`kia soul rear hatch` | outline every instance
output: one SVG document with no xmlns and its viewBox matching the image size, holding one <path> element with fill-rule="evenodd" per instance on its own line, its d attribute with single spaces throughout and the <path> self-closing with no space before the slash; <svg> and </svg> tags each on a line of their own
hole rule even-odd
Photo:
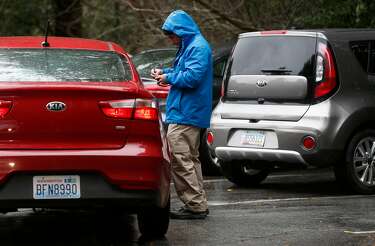
<svg viewBox="0 0 375 246">
<path fill-rule="evenodd" d="M 0 126 L 0 149 L 103 149 L 120 148 L 126 143 L 128 121 L 106 117 L 100 107 L 100 102 L 134 98 L 138 87 L 132 80 L 131 71 L 126 59 L 114 52 L 108 52 L 84 50 L 52 49 L 0 49 L 0 114 L 2 118 Z"/>
<path fill-rule="evenodd" d="M 285 120 L 296 121 L 300 119 L 308 109 L 310 102 L 312 85 L 315 79 L 315 68 L 317 38 L 315 33 L 291 33 L 287 34 L 259 33 L 260 32 L 241 35 L 233 53 L 228 70 L 225 95 L 225 99 L 227 103 L 222 105 L 221 114 L 222 118 L 230 118 L 260 120 Z"/>
</svg>

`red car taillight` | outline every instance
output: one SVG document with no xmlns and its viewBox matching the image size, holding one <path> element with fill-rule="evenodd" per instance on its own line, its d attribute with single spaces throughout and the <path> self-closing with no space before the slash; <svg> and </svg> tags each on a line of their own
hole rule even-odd
<svg viewBox="0 0 375 246">
<path fill-rule="evenodd" d="M 0 118 L 4 118 L 7 113 L 9 112 L 12 105 L 12 101 L 8 101 L 0 100 Z"/>
<path fill-rule="evenodd" d="M 150 120 L 158 120 L 158 110 L 154 101 L 145 99 L 137 99 L 136 102 L 134 116 L 135 119 Z"/>
<path fill-rule="evenodd" d="M 128 119 L 132 118 L 135 101 L 135 99 L 130 99 L 128 100 L 123 100 L 111 101 L 99 102 L 99 105 L 105 115 L 112 118 Z"/>
<path fill-rule="evenodd" d="M 316 80 L 315 78 L 316 83 L 314 91 L 314 98 L 317 99 L 327 95 L 333 91 L 337 87 L 336 75 L 336 71 L 334 63 L 333 55 L 327 44 L 319 43 L 317 60 L 316 61 Z"/>
<path fill-rule="evenodd" d="M 128 99 L 124 100 L 109 101 L 99 102 L 99 105 L 105 115 L 112 118 L 127 119 L 155 120 L 158 120 L 158 110 L 155 103 L 151 100 L 147 99 Z"/>
</svg>

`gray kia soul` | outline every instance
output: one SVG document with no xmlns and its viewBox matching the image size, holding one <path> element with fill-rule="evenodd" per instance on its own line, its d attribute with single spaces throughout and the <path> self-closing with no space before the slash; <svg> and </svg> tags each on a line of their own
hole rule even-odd
<svg viewBox="0 0 375 246">
<path fill-rule="evenodd" d="M 251 185 L 258 184 L 265 179 L 273 167 L 286 165 L 291 166 L 333 166 L 336 177 L 340 182 L 355 191 L 366 194 L 375 193 L 375 29 L 342 29 L 341 30 L 281 31 L 255 32 L 240 34 L 226 69 L 226 74 L 223 81 L 222 98 L 212 115 L 211 125 L 207 139 L 211 149 L 219 159 L 223 174 L 231 181 L 239 185 Z"/>
</svg>

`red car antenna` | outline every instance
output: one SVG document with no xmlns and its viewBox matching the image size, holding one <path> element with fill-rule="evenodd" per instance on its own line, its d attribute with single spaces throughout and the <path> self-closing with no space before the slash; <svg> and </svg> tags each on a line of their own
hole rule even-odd
<svg viewBox="0 0 375 246">
<path fill-rule="evenodd" d="M 48 19 L 47 21 L 47 25 L 45 35 L 45 40 L 40 44 L 44 47 L 49 47 L 50 45 L 47 40 L 48 39 L 49 25 L 50 23 Z"/>
</svg>

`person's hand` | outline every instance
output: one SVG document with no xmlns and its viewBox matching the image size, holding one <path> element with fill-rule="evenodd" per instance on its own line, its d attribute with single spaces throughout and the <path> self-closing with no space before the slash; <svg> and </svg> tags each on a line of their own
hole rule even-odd
<svg viewBox="0 0 375 246">
<path fill-rule="evenodd" d="M 166 81 L 166 74 L 161 74 L 159 75 L 158 75 L 154 78 L 157 80 L 157 84 L 160 86 L 164 87 L 168 86 L 168 83 Z"/>
<path fill-rule="evenodd" d="M 153 68 L 152 70 L 151 68 L 151 75 L 155 80 L 156 78 L 156 77 L 162 74 L 162 69 Z"/>
</svg>

